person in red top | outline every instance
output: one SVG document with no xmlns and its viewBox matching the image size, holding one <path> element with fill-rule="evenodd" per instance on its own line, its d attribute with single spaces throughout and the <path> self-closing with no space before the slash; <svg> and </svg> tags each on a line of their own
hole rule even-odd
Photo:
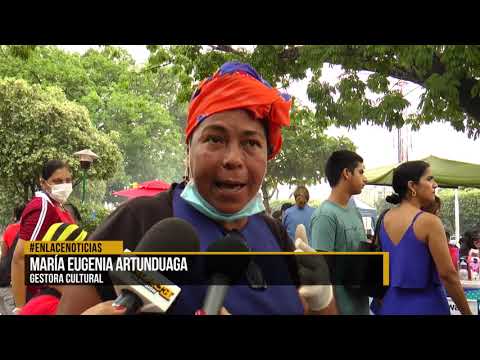
<svg viewBox="0 0 480 360">
<path fill-rule="evenodd" d="M 18 315 L 56 315 L 58 305 L 60 301 L 64 287 L 60 285 L 48 285 L 41 289 L 38 294 L 31 299 L 23 306 Z M 87 232 L 83 230 L 76 224 L 57 223 L 52 225 L 42 239 L 42 241 L 84 241 L 88 236 Z"/>
<path fill-rule="evenodd" d="M 2 256 L 5 256 L 12 245 L 17 234 L 20 228 L 20 221 L 22 213 L 25 207 L 24 203 L 23 205 L 15 206 L 14 212 L 14 216 L 13 220 L 14 222 L 8 225 L 4 232 L 3 236 L 3 240 L 1 248 L 1 252 Z"/>
<path fill-rule="evenodd" d="M 34 297 L 24 305 L 18 313 L 18 315 L 56 315 L 57 310 L 59 302 L 60 302 L 61 294 L 60 290 L 62 286 L 52 287 L 43 288 L 41 294 Z"/>
<path fill-rule="evenodd" d="M 24 304 L 39 291 L 39 287 L 28 287 L 28 299 L 24 278 L 24 244 L 28 241 L 34 241 L 41 240 L 51 225 L 62 222 L 69 224 L 75 223 L 69 212 L 63 208 L 63 207 L 72 191 L 72 176 L 70 168 L 65 162 L 58 160 L 49 160 L 43 167 L 40 179 L 40 184 L 42 191 L 38 191 L 32 199 L 26 206 L 22 214 L 20 225 L 19 238 L 12 261 L 12 288 L 16 305 L 16 312 L 19 312 Z"/>
<path fill-rule="evenodd" d="M 451 258 L 452 258 L 452 262 L 455 268 L 458 272 L 459 258 L 459 249 L 456 244 L 454 240 L 453 243 L 450 239 L 451 237 L 450 232 L 446 231 L 445 231 L 448 242 L 448 246 Z"/>
<path fill-rule="evenodd" d="M 9 224 L 6 228 L 3 235 L 3 240 L 1 248 L 1 253 L 2 255 L 7 253 L 8 249 L 12 246 L 14 240 L 20 228 L 20 223 L 18 220 L 17 222 Z"/>
<path fill-rule="evenodd" d="M 3 241 L 0 241 L 1 245 L 0 270 L 0 314 L 4 315 L 8 315 L 12 314 L 15 307 L 13 296 L 11 289 L 11 266 L 13 250 L 12 247 L 19 230 L 21 215 L 25 206 L 23 205 L 15 207 L 13 215 L 13 223 L 8 225 L 3 235 Z"/>
</svg>

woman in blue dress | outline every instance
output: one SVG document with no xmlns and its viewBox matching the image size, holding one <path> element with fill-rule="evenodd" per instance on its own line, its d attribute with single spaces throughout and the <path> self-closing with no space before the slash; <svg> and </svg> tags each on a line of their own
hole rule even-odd
<svg viewBox="0 0 480 360">
<path fill-rule="evenodd" d="M 436 184 L 429 164 L 423 161 L 411 161 L 402 164 L 394 170 L 392 183 L 395 193 L 387 198 L 388 202 L 400 205 L 386 212 L 380 228 L 379 238 L 383 251 L 389 252 L 390 260 L 390 285 L 376 313 L 380 315 L 449 315 L 450 313 L 446 295 L 442 287 L 442 283 L 462 314 L 471 314 L 457 272 L 452 263 L 449 253 L 443 225 L 441 220 L 436 216 L 420 209 L 434 201 Z"/>
</svg>

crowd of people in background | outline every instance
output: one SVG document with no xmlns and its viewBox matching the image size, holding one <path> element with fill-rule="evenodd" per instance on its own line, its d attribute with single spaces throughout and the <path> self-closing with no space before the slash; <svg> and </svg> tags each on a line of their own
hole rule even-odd
<svg viewBox="0 0 480 360">
<path fill-rule="evenodd" d="M 439 217 L 442 202 L 435 194 L 436 185 L 429 163 L 411 160 L 395 168 L 393 175 L 393 194 L 386 199 L 395 206 L 380 216 L 379 232 L 367 233 L 358 209 L 348 204 L 351 197 L 360 194 L 366 183 L 364 159 L 353 151 L 342 150 L 333 152 L 326 162 L 325 174 L 331 189 L 329 197 L 317 209 L 309 206 L 310 195 L 306 186 L 298 185 L 293 194 L 295 204 L 286 203 L 270 215 L 266 213 L 259 191 L 265 176 L 268 162 L 280 152 L 282 144 L 281 128 L 289 125 L 292 99 L 271 86 L 249 64 L 225 63 L 216 73 L 202 82 L 194 93 L 189 106 L 186 133 L 188 149 L 188 174 L 181 183 L 173 183 L 169 190 L 154 197 L 133 199 L 122 204 L 89 236 L 88 240 L 122 239 L 125 248 L 134 249 L 144 234 L 156 223 L 166 217 L 177 217 L 190 223 L 198 234 L 201 251 L 206 251 L 212 242 L 233 232 L 240 235 L 251 251 L 289 251 L 356 252 L 375 241 L 382 250 L 390 253 L 390 285 L 383 296 L 370 304 L 369 296 L 349 286 L 305 284 L 298 286 L 270 286 L 261 291 L 253 287 L 230 287 L 221 314 L 256 314 L 367 315 L 372 311 L 377 315 L 400 314 L 449 314 L 447 295 L 451 297 L 462 314 L 471 314 L 458 275 L 458 260 L 449 245 L 449 238 Z M 23 245 L 28 241 L 55 241 L 73 236 L 77 240 L 84 240 L 87 234 L 78 227 L 81 217 L 75 207 L 67 202 L 72 190 L 72 170 L 62 160 L 49 160 L 45 165 L 39 178 L 40 189 L 26 205 L 15 209 L 14 219 L 3 234 L 2 251 L 2 269 L 12 269 L 0 283 L 0 313 L 5 314 L 124 314 L 125 308 L 113 305 L 116 294 L 112 286 L 57 286 L 34 287 L 25 285 Z M 193 314 L 200 308 L 206 292 L 206 287 L 185 287 L 171 310 L 171 314 Z M 480 248 L 480 227 L 466 232 L 461 241 L 460 256 L 466 256 L 471 248 Z M 299 239 L 298 227 L 304 226 L 306 234 Z M 297 268 L 290 276 L 295 277 L 302 272 Z"/>
<path fill-rule="evenodd" d="M 366 181 L 363 175 L 363 159 L 357 154 L 347 151 L 337 151 L 327 161 L 325 172 L 332 190 L 330 195 L 312 215 L 307 221 L 309 230 L 308 235 L 312 246 L 318 251 L 360 251 L 362 242 L 378 241 L 381 249 L 390 253 L 390 285 L 381 299 L 373 299 L 369 308 L 369 300 L 367 296 L 346 286 L 336 286 L 334 291 L 337 307 L 341 314 L 368 314 L 370 310 L 379 315 L 401 314 L 408 315 L 446 315 L 450 314 L 447 296 L 451 297 L 462 314 L 471 314 L 465 297 L 458 273 L 459 256 L 466 257 L 472 249 L 480 249 L 480 228 L 475 228 L 466 232 L 464 237 L 460 240 L 461 249 L 450 242 L 450 233 L 446 231 L 440 219 L 441 201 L 435 194 L 436 184 L 428 163 L 420 161 L 412 161 L 404 163 L 394 170 L 392 187 L 394 191 L 386 200 L 396 206 L 379 215 L 379 231 L 369 237 L 363 226 L 360 214 L 356 208 L 348 206 L 348 201 L 352 195 L 360 194 Z M 287 223 L 291 227 L 305 223 L 305 218 L 293 223 Z"/>
</svg>

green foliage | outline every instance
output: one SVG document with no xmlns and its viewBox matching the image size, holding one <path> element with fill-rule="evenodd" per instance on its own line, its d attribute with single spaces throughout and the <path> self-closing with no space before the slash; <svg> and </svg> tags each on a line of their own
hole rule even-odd
<svg viewBox="0 0 480 360">
<path fill-rule="evenodd" d="M 116 131 L 121 134 L 117 143 L 122 150 L 125 160 L 125 172 L 131 179 L 139 182 L 159 178 L 168 181 L 173 180 L 179 167 L 172 164 L 182 164 L 183 155 L 180 132 L 177 127 L 173 126 L 173 118 L 164 107 L 157 103 L 147 95 L 131 97 L 128 93 L 115 92 L 102 107 L 101 115 L 97 116 L 97 121 L 101 124 L 104 131 Z M 95 109 L 90 111 L 96 113 Z"/>
<path fill-rule="evenodd" d="M 87 175 L 85 201 L 95 203 L 102 204 L 105 200 L 105 195 L 107 187 L 108 180 L 101 180 L 89 179 Z M 75 179 L 73 191 L 70 197 L 70 201 L 80 201 L 82 197 L 83 185 L 83 172 L 80 172 L 77 178 Z"/>
<path fill-rule="evenodd" d="M 82 148 L 89 148 L 93 151 L 102 155 L 88 174 L 94 178 L 108 179 L 112 172 L 115 172 L 121 160 L 117 147 L 107 136 L 99 132 L 92 126 L 86 109 L 82 106 L 67 100 L 61 90 L 55 87 L 49 87 L 43 88 L 37 85 L 30 86 L 25 80 L 6 79 L 0 81 L 0 137 L 2 145 L 0 152 L 0 176 L 6 179 L 14 179 L 20 184 L 33 184 L 35 174 L 39 174 L 41 167 L 46 159 L 59 158 L 66 160 L 72 167 L 76 175 L 79 170 L 79 165 L 72 154 Z"/>
<path fill-rule="evenodd" d="M 262 189 L 265 197 L 269 199 L 274 195 L 269 193 L 281 184 L 302 185 L 310 185 L 319 183 L 324 176 L 325 163 L 332 152 L 341 149 L 355 150 L 354 144 L 348 139 L 344 137 L 336 138 L 328 136 L 323 133 L 324 127 L 319 125 L 315 120 L 313 113 L 306 108 L 298 107 L 294 107 L 291 118 L 292 118 L 291 126 L 283 130 L 283 143 L 282 150 L 273 160 L 268 163 L 267 175 Z"/>
<path fill-rule="evenodd" d="M 116 201 L 111 192 L 128 186 L 134 181 L 140 182 L 157 178 L 169 182 L 178 180 L 183 174 L 184 142 L 182 130 L 185 124 L 186 104 L 175 100 L 179 87 L 176 75 L 172 69 L 144 69 L 136 67 L 132 58 L 125 49 L 111 46 L 102 46 L 99 50 L 91 49 L 82 55 L 67 53 L 54 46 L 0 46 L 0 79 L 10 78 L 23 79 L 34 85 L 31 92 L 24 96 L 35 98 L 34 94 L 44 92 L 58 97 L 57 102 L 71 101 L 66 108 L 48 110 L 50 105 L 45 104 L 46 110 L 37 109 L 37 105 L 30 108 L 21 103 L 14 105 L 23 110 L 13 116 L 8 133 L 3 130 L 4 118 L 0 138 L 9 137 L 8 147 L 2 147 L 0 159 L 4 160 L 15 143 L 19 164 L 10 162 L 10 166 L 1 170 L 10 177 L 26 172 L 28 168 L 33 175 L 28 174 L 16 183 L 2 182 L 0 186 L 1 223 L 6 222 L 13 204 L 31 196 L 41 160 L 56 155 L 65 159 L 74 167 L 76 180 L 80 179 L 82 175 L 78 170 L 78 160 L 70 156 L 73 152 L 88 147 L 101 156 L 88 172 L 86 201 L 99 206 L 105 201 Z M 75 187 L 72 199 L 81 200 L 82 182 Z M 28 139 L 18 140 L 18 128 L 28 128 Z M 39 137 L 43 146 L 37 151 L 33 140 L 34 134 Z M 37 119 L 27 123 L 22 123 L 24 118 Z M 12 114 L 16 111 L 8 103 L 9 110 Z M 0 106 L 8 106 L 0 100 Z M 44 102 L 43 97 L 35 104 Z M 38 116 L 42 111 L 48 115 Z M 24 103 L 36 102 L 31 99 Z M 76 125 L 71 124 L 75 117 Z M 27 178 L 32 180 L 24 184 Z"/>
<path fill-rule="evenodd" d="M 295 204 L 293 199 L 289 199 L 287 200 L 274 200 L 270 201 L 270 207 L 272 211 L 280 210 L 282 204 L 287 203 Z"/>
<path fill-rule="evenodd" d="M 86 231 L 90 234 L 110 215 L 110 211 L 97 202 L 88 202 L 82 203 L 78 201 L 72 201 L 79 211 L 82 219 L 79 225 Z"/>
<path fill-rule="evenodd" d="M 122 151 L 125 160 L 123 175 L 119 178 L 115 178 L 115 183 L 120 183 L 122 179 L 128 180 L 122 187 L 133 181 L 139 182 L 158 178 L 168 182 L 176 180 L 183 174 L 183 159 L 185 152 L 182 135 L 186 105 L 175 101 L 178 88 L 174 74 L 168 70 L 154 72 L 132 68 L 131 59 L 122 49 L 117 49 L 123 55 L 114 62 L 105 51 L 100 52 L 91 50 L 83 56 L 84 66 L 89 72 L 89 78 L 94 81 L 95 86 L 90 91 L 88 95 L 79 99 L 89 109 L 95 124 L 103 131 L 108 132 L 115 131 L 119 134 L 117 143 Z"/>
<path fill-rule="evenodd" d="M 459 210 L 460 230 L 460 234 L 480 224 L 479 218 L 480 200 L 480 189 L 464 189 L 459 191 Z M 438 194 L 442 202 L 440 216 L 444 225 L 446 230 L 453 234 L 455 230 L 455 210 L 454 205 L 455 201 L 454 190 L 450 189 L 441 189 Z M 394 205 L 388 203 L 383 199 L 379 199 L 375 204 L 378 214 L 388 208 L 392 208 Z"/>
<path fill-rule="evenodd" d="M 197 45 L 193 46 L 182 46 L 169 47 L 151 46 L 150 66 L 168 66 L 180 77 L 182 88 L 179 92 L 179 97 L 183 100 L 188 100 L 191 96 L 194 87 L 198 82 L 214 73 L 224 62 L 236 60 L 250 63 L 262 76 L 266 80 L 278 87 L 287 87 L 293 79 L 301 79 L 306 69 L 305 64 L 299 63 L 287 56 L 281 56 L 285 49 L 294 51 L 294 47 L 271 45 L 261 45 L 256 47 L 253 53 L 240 49 L 230 51 L 216 51 L 223 46 L 213 46 L 206 48 Z M 266 207 L 269 211 L 269 200 L 279 184 L 311 184 L 318 183 L 324 175 L 324 165 L 331 152 L 340 149 L 356 149 L 350 139 L 342 138 L 338 139 L 324 135 L 324 131 L 330 124 L 327 114 L 318 112 L 316 114 L 306 107 L 295 105 L 291 115 L 291 127 L 283 129 L 283 142 L 282 151 L 274 160 L 269 162 L 266 179 L 262 186 L 262 190 Z M 328 89 L 318 88 L 318 92 L 327 93 Z M 352 93 L 352 97 L 359 97 Z"/>
<path fill-rule="evenodd" d="M 178 87 L 175 75 L 171 70 L 158 68 L 155 72 L 135 67 L 133 59 L 125 49 L 109 46 L 102 46 L 100 50 L 90 49 L 83 55 L 67 53 L 58 48 L 49 46 L 37 46 L 28 58 L 12 57 L 6 50 L 5 59 L 0 60 L 0 77 L 10 76 L 23 79 L 42 86 L 54 85 L 61 88 L 68 99 L 83 105 L 88 109 L 93 125 L 112 140 L 121 150 L 124 160 L 123 169 L 111 172 L 114 176 L 107 184 L 107 191 L 120 189 L 134 181 L 152 180 L 157 178 L 169 182 L 176 180 L 183 174 L 183 163 L 184 151 L 182 129 L 185 117 L 186 105 L 175 100 Z"/>
<path fill-rule="evenodd" d="M 461 234 L 470 229 L 480 224 L 479 218 L 480 200 L 480 189 L 465 189 L 459 191 L 459 209 L 460 231 Z M 446 189 L 439 192 L 439 196 L 442 200 L 441 215 L 442 220 L 447 230 L 454 234 L 455 225 L 454 190 Z"/>
<path fill-rule="evenodd" d="M 13 218 L 13 211 L 16 206 L 25 203 L 25 201 L 21 193 L 17 191 L 17 189 L 13 188 L 7 184 L 3 184 L 3 181 L 0 185 L 0 234 L 2 233 L 2 229 L 4 229 L 8 224 L 12 222 Z"/>
<path fill-rule="evenodd" d="M 412 46 L 398 45 L 308 45 L 302 46 L 280 45 L 257 45 L 250 51 L 240 50 L 229 45 L 195 46 L 150 47 L 152 64 L 173 64 L 174 70 L 182 76 L 182 96 L 187 100 L 197 82 L 210 74 L 226 60 L 238 60 L 250 63 L 269 81 L 277 86 L 286 87 L 293 80 L 306 79 L 309 70 L 313 75 L 308 86 L 308 97 L 316 106 L 316 121 L 354 128 L 363 122 L 385 126 L 390 129 L 409 124 L 415 129 L 435 121 L 448 122 L 458 131 L 466 131 L 469 136 L 476 138 L 480 135 L 480 45 L 416 45 Z M 417 113 L 409 116 L 403 115 L 403 110 L 411 104 L 388 81 L 393 78 L 416 83 L 425 90 Z M 342 79 L 334 86 L 320 82 L 323 64 L 341 65 L 344 72 Z M 376 101 L 367 96 L 367 89 L 380 97 Z M 364 79 L 359 76 L 361 71 L 366 71 L 368 76 Z"/>
<path fill-rule="evenodd" d="M 289 203 L 293 205 L 295 205 L 295 201 L 292 196 L 290 199 L 285 200 L 274 200 L 270 202 L 270 206 L 272 210 L 272 211 L 279 210 L 284 203 Z M 314 199 L 310 200 L 309 200 L 308 204 L 309 206 L 314 208 L 318 208 L 324 200 Z M 293 189 L 292 187 L 292 191 L 293 193 Z"/>
<path fill-rule="evenodd" d="M 27 201 L 32 195 L 37 185 L 41 169 L 45 161 L 56 158 L 64 160 L 71 166 L 75 178 L 80 175 L 79 160 L 73 157 L 73 153 L 85 148 L 89 148 L 96 153 L 101 155 L 87 175 L 92 179 L 107 180 L 116 172 L 122 160 L 118 147 L 104 134 L 96 130 L 91 123 L 86 108 L 68 100 L 59 88 L 50 86 L 29 85 L 26 81 L 7 78 L 0 81 L 0 141 L 2 145 L 0 149 L 0 193 L 4 194 L 1 198 L 0 211 L 10 213 L 13 205 L 20 200 Z"/>
<path fill-rule="evenodd" d="M 1 51 L 4 55 L 8 55 L 7 54 L 20 59 L 25 60 L 29 58 L 35 49 L 37 45 L 21 45 L 1 46 L 0 44 L 0 53 Z"/>
</svg>

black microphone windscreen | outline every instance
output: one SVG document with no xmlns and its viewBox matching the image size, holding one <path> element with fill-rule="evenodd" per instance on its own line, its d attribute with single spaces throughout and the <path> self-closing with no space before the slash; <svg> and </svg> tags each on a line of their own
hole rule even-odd
<svg viewBox="0 0 480 360">
<path fill-rule="evenodd" d="M 180 218 L 171 217 L 162 220 L 153 225 L 144 235 L 134 251 L 139 252 L 200 252 L 200 243 L 197 235 L 191 224 Z"/>
<path fill-rule="evenodd" d="M 251 260 L 250 256 L 244 255 L 206 255 L 206 268 L 209 278 L 215 274 L 219 274 L 227 278 L 233 282 L 238 280 L 245 272 Z M 223 238 L 216 241 L 209 246 L 207 250 L 209 252 L 249 252 L 249 249 L 243 239 L 241 234 L 235 231 L 232 231 Z"/>
</svg>

